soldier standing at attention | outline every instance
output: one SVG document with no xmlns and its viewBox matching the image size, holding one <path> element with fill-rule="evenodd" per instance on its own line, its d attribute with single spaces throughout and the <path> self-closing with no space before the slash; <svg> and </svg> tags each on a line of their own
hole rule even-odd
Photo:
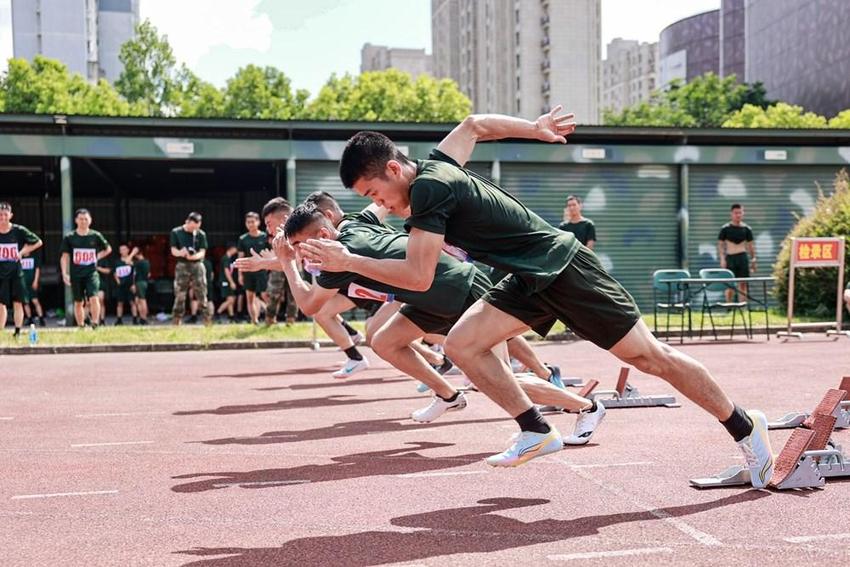
<svg viewBox="0 0 850 567">
<path fill-rule="evenodd" d="M 37 255 L 20 258 L 24 279 L 24 309 L 27 320 L 26 325 L 33 324 L 38 319 L 39 326 L 45 327 L 44 311 L 38 296 L 40 287 L 41 265 L 41 261 Z"/>
<path fill-rule="evenodd" d="M 595 225 L 593 221 L 582 216 L 582 201 L 577 195 L 570 195 L 566 198 L 564 213 L 564 221 L 559 225 L 558 229 L 574 234 L 579 242 L 593 251 L 596 239 Z"/>
<path fill-rule="evenodd" d="M 717 250 L 721 268 L 728 269 L 734 273 L 735 277 L 748 277 L 756 271 L 756 259 L 753 232 L 750 227 L 743 222 L 744 214 L 744 207 L 736 202 L 730 209 L 731 221 L 723 225 L 718 236 Z M 742 282 L 737 286 L 744 298 L 748 290 L 746 282 Z M 731 287 L 726 290 L 726 301 L 731 303 L 734 291 Z"/>
<path fill-rule="evenodd" d="M 60 247 L 60 266 L 64 284 L 71 287 L 74 304 L 75 321 L 78 327 L 83 327 L 85 323 L 84 303 L 88 299 L 92 329 L 96 327 L 101 318 L 102 307 L 98 294 L 100 286 L 100 278 L 96 268 L 98 261 L 109 256 L 112 252 L 112 248 L 100 232 L 91 229 L 92 217 L 87 209 L 81 208 L 76 211 L 74 219 L 77 228 L 65 236 Z"/>
<path fill-rule="evenodd" d="M 137 313 L 131 289 L 133 284 L 133 258 L 138 251 L 135 247 L 131 252 L 129 245 L 122 243 L 119 247 L 119 257 L 115 264 L 113 276 L 117 286 L 116 293 L 116 326 L 123 325 L 124 304 L 130 305 L 133 324 L 138 324 Z"/>
<path fill-rule="evenodd" d="M 247 309 L 251 324 L 258 324 L 261 307 L 261 302 L 265 305 L 268 301 L 268 295 L 266 294 L 268 273 L 265 269 L 257 272 L 238 273 L 239 283 L 245 288 L 246 294 Z M 255 212 L 248 212 L 245 216 L 245 224 L 247 231 L 239 237 L 237 246 L 239 258 L 250 257 L 252 250 L 258 253 L 270 249 L 267 234 L 259 229 L 260 225 L 260 215 Z"/>
<path fill-rule="evenodd" d="M 207 238 L 205 232 L 201 230 L 202 214 L 195 212 L 191 212 L 183 224 L 173 229 L 170 235 L 170 245 L 171 253 L 177 260 L 174 284 L 175 300 L 173 308 L 173 325 L 181 325 L 185 313 L 187 294 L 191 283 L 202 310 L 205 324 L 210 325 L 212 316 L 207 299 L 207 285 L 206 270 L 203 263 L 208 246 Z"/>
<path fill-rule="evenodd" d="M 147 295 L 150 273 L 150 263 L 144 256 L 143 251 L 138 251 L 135 256 L 135 261 L 133 269 L 133 285 L 131 288 L 134 298 L 138 315 L 138 321 L 140 325 L 147 325 L 148 310 Z"/>
</svg>

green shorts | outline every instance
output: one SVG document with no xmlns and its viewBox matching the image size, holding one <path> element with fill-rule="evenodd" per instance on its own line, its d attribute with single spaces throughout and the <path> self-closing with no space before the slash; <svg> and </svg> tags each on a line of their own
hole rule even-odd
<svg viewBox="0 0 850 567">
<path fill-rule="evenodd" d="M 25 299 L 24 297 L 24 302 L 28 303 L 33 300 L 37 300 L 39 295 L 39 290 L 32 287 L 32 281 L 28 281 L 24 277 L 24 288 L 23 288 Z"/>
<path fill-rule="evenodd" d="M 350 301 L 355 304 L 356 307 L 365 311 L 367 319 L 372 317 L 383 306 L 383 302 L 362 298 L 348 296 L 344 289 L 340 289 L 339 292 Z"/>
<path fill-rule="evenodd" d="M 137 281 L 135 284 L 136 289 L 135 293 L 135 297 L 139 299 L 146 299 L 147 292 L 149 283 L 148 280 L 143 280 L 141 281 Z"/>
<path fill-rule="evenodd" d="M 71 288 L 74 302 L 82 302 L 91 297 L 96 297 L 100 287 L 100 278 L 98 272 L 94 272 L 87 276 L 71 278 Z"/>
<path fill-rule="evenodd" d="M 236 292 L 230 285 L 228 281 L 222 281 L 219 285 L 219 289 L 221 298 L 225 298 L 233 296 Z"/>
<path fill-rule="evenodd" d="M 247 272 L 243 273 L 244 290 L 255 292 L 253 293 L 262 293 L 266 291 L 268 278 L 266 271 L 261 271 L 259 272 Z"/>
<path fill-rule="evenodd" d="M 117 301 L 127 303 L 131 302 L 133 299 L 133 295 L 130 288 L 132 286 L 123 284 L 118 286 L 117 285 L 116 294 Z"/>
<path fill-rule="evenodd" d="M 640 319 L 640 312 L 632 296 L 603 268 L 596 255 L 584 246 L 580 246 L 574 258 L 550 285 L 535 293 L 520 277 L 513 275 L 502 280 L 486 293 L 482 299 L 496 308 L 521 320 L 541 336 L 546 336 L 556 320 L 560 320 L 579 336 L 606 350 L 610 349 L 625 336 Z"/>
<path fill-rule="evenodd" d="M 749 259 L 746 252 L 726 256 L 726 262 L 727 268 L 734 273 L 735 277 L 750 277 Z"/>
<path fill-rule="evenodd" d="M 457 313 L 450 315 L 439 315 L 419 308 L 410 304 L 406 304 L 400 309 L 400 313 L 408 319 L 426 334 L 446 335 L 467 309 L 473 305 L 476 301 L 484 296 L 492 286 L 491 280 L 481 271 L 477 271 L 473 279 L 469 293 L 462 309 Z"/>
<path fill-rule="evenodd" d="M 27 301 L 24 286 L 23 276 L 19 273 L 14 275 L 0 279 L 0 304 L 4 305 L 8 308 L 12 308 L 13 303 L 19 302 L 22 303 Z"/>
</svg>

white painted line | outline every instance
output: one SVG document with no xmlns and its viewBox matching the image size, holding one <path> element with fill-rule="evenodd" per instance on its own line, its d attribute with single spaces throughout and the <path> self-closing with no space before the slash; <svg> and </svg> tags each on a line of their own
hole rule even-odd
<svg viewBox="0 0 850 567">
<path fill-rule="evenodd" d="M 610 463 L 588 464 L 570 464 L 569 466 L 574 469 L 597 468 L 616 467 L 635 466 L 650 465 L 654 465 L 654 462 L 627 462 L 623 463 Z"/>
<path fill-rule="evenodd" d="M 103 495 L 117 494 L 119 490 L 106 490 L 104 491 L 76 492 L 42 494 L 20 495 L 11 497 L 12 500 L 25 499 L 52 498 L 55 497 L 80 496 Z"/>
<path fill-rule="evenodd" d="M 784 541 L 791 543 L 805 543 L 817 541 L 850 539 L 850 533 L 840 533 L 838 534 L 830 534 L 806 536 L 790 537 L 784 539 Z"/>
<path fill-rule="evenodd" d="M 604 551 L 579 553 L 560 555 L 551 555 L 546 558 L 553 561 L 566 561 L 583 560 L 604 558 L 621 557 L 662 553 L 671 553 L 673 549 L 665 547 L 659 547 L 655 548 L 644 548 L 630 549 L 611 551 Z"/>
<path fill-rule="evenodd" d="M 394 475 L 401 478 L 417 478 L 430 477 L 453 476 L 483 474 L 488 474 L 488 471 L 484 470 L 480 471 L 455 471 L 441 472 L 419 473 L 413 473 Z"/>
<path fill-rule="evenodd" d="M 246 482 L 234 481 L 225 481 L 213 483 L 213 488 L 222 488 L 235 485 L 246 487 L 274 485 L 288 485 L 307 484 L 312 482 L 309 480 L 282 480 L 280 481 L 250 481 Z"/>
<path fill-rule="evenodd" d="M 109 442 L 97 443 L 75 444 L 70 445 L 71 448 L 95 447 L 112 446 L 137 445 L 144 444 L 151 444 L 155 442 L 151 441 L 128 441 L 126 442 Z"/>
<path fill-rule="evenodd" d="M 14 420 L 14 417 L 0 417 L 0 421 L 10 421 Z"/>
<path fill-rule="evenodd" d="M 110 413 L 88 414 L 79 414 L 74 416 L 77 418 L 87 418 L 110 417 L 123 417 L 134 416 L 157 415 L 164 415 L 166 412 L 124 412 L 122 413 Z"/>
</svg>

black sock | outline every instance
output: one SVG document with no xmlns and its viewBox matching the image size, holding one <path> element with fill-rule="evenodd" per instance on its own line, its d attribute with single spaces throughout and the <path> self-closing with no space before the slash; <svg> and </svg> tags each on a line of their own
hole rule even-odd
<svg viewBox="0 0 850 567">
<path fill-rule="evenodd" d="M 528 431 L 543 434 L 549 433 L 551 429 L 549 425 L 544 419 L 536 407 L 532 406 L 532 407 L 516 417 L 515 419 L 522 431 Z"/>
<path fill-rule="evenodd" d="M 721 422 L 722 424 L 737 442 L 750 435 L 753 430 L 753 423 L 749 416 L 739 406 L 735 405 L 733 412 L 729 418 Z"/>
<path fill-rule="evenodd" d="M 450 403 L 456 401 L 460 393 L 459 391 L 456 391 L 453 396 L 449 398 L 445 398 L 441 396 L 437 395 L 439 398 L 448 403 Z"/>
<path fill-rule="evenodd" d="M 354 336 L 359 332 L 351 326 L 350 325 L 347 321 L 343 320 L 341 324 L 345 329 L 350 336 Z"/>
<path fill-rule="evenodd" d="M 348 358 L 356 361 L 360 361 L 364 359 L 357 349 L 356 345 L 344 350 L 344 351 Z"/>
</svg>

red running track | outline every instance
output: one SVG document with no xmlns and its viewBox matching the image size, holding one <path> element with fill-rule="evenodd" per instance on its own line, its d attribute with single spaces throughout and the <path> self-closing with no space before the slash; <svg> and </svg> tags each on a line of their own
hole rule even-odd
<svg viewBox="0 0 850 567">
<path fill-rule="evenodd" d="M 563 451 L 512 470 L 493 470 L 481 462 L 484 456 L 502 450 L 516 426 L 481 394 L 472 394 L 469 408 L 427 425 L 415 425 L 406 416 L 429 401 L 408 380 L 373 356 L 373 369 L 344 382 L 329 377 L 342 355 L 336 351 L 254 351 L 6 357 L 0 361 L 3 395 L 0 404 L 0 565 L 346 565 L 539 565 L 794 564 L 813 561 L 837 564 L 850 558 L 850 482 L 831 481 L 824 490 L 784 493 L 738 489 L 696 491 L 686 481 L 742 462 L 737 449 L 716 421 L 684 399 L 682 409 L 612 409 L 592 445 Z M 801 343 L 688 344 L 682 349 L 705 363 L 740 405 L 763 409 L 770 417 L 813 408 L 824 392 L 850 371 L 850 342 L 809 338 Z M 601 387 L 613 387 L 619 365 L 613 357 L 584 342 L 539 346 L 540 356 L 574 375 L 602 380 Z M 645 394 L 670 393 L 664 382 L 633 372 L 633 381 Z M 551 419 L 564 433 L 570 431 L 575 417 L 562 414 Z M 788 432 L 772 432 L 776 451 Z M 850 432 L 836 434 L 836 440 L 850 446 Z"/>
</svg>

